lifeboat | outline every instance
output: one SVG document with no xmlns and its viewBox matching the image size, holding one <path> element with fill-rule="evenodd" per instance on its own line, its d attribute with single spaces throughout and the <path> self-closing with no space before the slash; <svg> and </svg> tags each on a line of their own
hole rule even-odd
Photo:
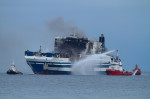
<svg viewBox="0 0 150 99">
<path fill-rule="evenodd" d="M 106 74 L 109 75 L 115 75 L 126 76 L 137 75 L 141 75 L 141 71 L 136 64 L 135 70 L 134 68 L 132 72 L 124 71 L 117 70 L 113 69 L 106 69 Z"/>
</svg>

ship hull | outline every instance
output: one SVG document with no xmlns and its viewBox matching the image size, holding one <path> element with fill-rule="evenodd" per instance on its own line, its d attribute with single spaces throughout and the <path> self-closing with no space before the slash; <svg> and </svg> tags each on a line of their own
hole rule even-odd
<svg viewBox="0 0 150 99">
<path fill-rule="evenodd" d="M 120 62 L 116 62 L 112 61 L 110 56 L 107 57 L 109 61 L 104 62 L 102 63 L 100 58 L 95 60 L 100 62 L 93 64 L 93 66 L 92 67 L 88 66 L 86 67 L 84 64 L 82 67 L 82 65 L 78 67 L 74 67 L 74 66 L 71 60 L 70 59 L 70 58 L 56 57 L 49 56 L 51 57 L 45 56 L 38 56 L 30 55 L 28 51 L 26 56 L 25 56 L 27 64 L 29 65 L 34 73 L 35 74 L 58 75 L 69 75 L 73 74 L 82 75 L 96 75 L 94 74 L 106 75 L 106 69 L 115 68 L 113 69 L 118 69 L 122 70 L 122 64 L 121 66 Z M 90 61 L 94 61 L 94 62 L 96 61 L 92 60 Z M 84 71 L 83 69 L 84 67 Z"/>
<path fill-rule="evenodd" d="M 54 62 L 28 62 L 28 64 L 31 68 L 34 73 L 37 74 L 53 75 L 69 75 L 73 72 L 71 72 L 72 70 L 71 66 L 73 66 L 69 63 L 62 63 L 56 62 L 58 63 Z"/>
<path fill-rule="evenodd" d="M 56 62 L 58 63 L 52 62 L 36 62 L 29 61 L 27 62 L 28 64 L 31 68 L 34 73 L 34 74 L 45 75 L 71 75 L 73 74 L 72 69 L 72 64 L 70 63 L 62 63 Z M 94 74 L 106 75 L 106 68 L 107 70 L 110 66 L 110 64 L 102 64 L 104 65 L 99 65 L 95 66 L 94 70 L 92 70 L 96 73 Z"/>
</svg>

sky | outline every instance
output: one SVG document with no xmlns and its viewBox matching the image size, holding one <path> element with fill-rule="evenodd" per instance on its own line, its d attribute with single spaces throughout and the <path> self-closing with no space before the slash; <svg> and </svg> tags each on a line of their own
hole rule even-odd
<svg viewBox="0 0 150 99">
<path fill-rule="evenodd" d="M 54 47 L 54 37 L 59 35 L 64 36 L 64 30 L 68 33 L 68 28 L 73 27 L 82 32 L 91 39 L 98 40 L 98 37 L 103 33 L 106 39 L 106 45 L 109 50 L 119 50 L 119 54 L 123 64 L 123 69 L 130 71 L 138 64 L 142 71 L 150 71 L 150 51 L 149 53 L 150 45 L 150 11 L 150 0 L 0 0 L 0 73 L 5 73 L 10 67 L 13 59 L 17 69 L 24 73 L 32 73 L 31 69 L 26 63 L 24 56 L 24 51 L 27 50 L 38 51 L 41 44 L 42 48 L 42 51 L 53 51 Z M 59 31 L 49 26 L 52 22 L 56 22 L 59 27 Z"/>
</svg>

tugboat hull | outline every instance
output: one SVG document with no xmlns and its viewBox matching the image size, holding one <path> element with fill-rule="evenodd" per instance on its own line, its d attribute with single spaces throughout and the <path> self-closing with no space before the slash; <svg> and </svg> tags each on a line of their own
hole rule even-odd
<svg viewBox="0 0 150 99">
<path fill-rule="evenodd" d="M 141 75 L 141 71 L 136 64 L 135 70 L 134 68 L 132 72 L 127 72 L 126 70 L 126 72 L 118 70 L 111 69 L 107 69 L 106 72 L 107 75 L 117 75 L 126 76 L 137 75 Z"/>
<path fill-rule="evenodd" d="M 5 73 L 10 74 L 24 74 L 20 72 L 16 72 L 12 70 L 9 70 Z"/>
<path fill-rule="evenodd" d="M 124 72 L 119 70 L 107 69 L 106 72 L 107 75 L 116 75 L 129 76 L 133 74 L 132 72 Z"/>
</svg>

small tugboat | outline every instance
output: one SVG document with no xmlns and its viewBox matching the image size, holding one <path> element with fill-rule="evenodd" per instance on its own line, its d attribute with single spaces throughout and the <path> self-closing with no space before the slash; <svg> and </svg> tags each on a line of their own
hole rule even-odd
<svg viewBox="0 0 150 99">
<path fill-rule="evenodd" d="M 135 69 L 133 69 L 132 73 L 133 71 L 133 75 L 141 75 L 141 70 L 139 69 L 137 63 Z"/>
<path fill-rule="evenodd" d="M 132 72 L 124 71 L 123 69 L 123 71 L 111 69 L 106 69 L 106 74 L 109 75 L 116 75 L 120 76 L 118 75 L 122 76 L 126 76 L 137 75 L 141 75 L 141 71 L 138 67 L 138 65 L 136 65 L 135 70 L 134 68 Z"/>
<path fill-rule="evenodd" d="M 15 64 L 14 61 L 13 61 L 10 68 L 6 73 L 9 74 L 23 74 L 23 73 L 19 71 L 15 68 Z"/>
</svg>

